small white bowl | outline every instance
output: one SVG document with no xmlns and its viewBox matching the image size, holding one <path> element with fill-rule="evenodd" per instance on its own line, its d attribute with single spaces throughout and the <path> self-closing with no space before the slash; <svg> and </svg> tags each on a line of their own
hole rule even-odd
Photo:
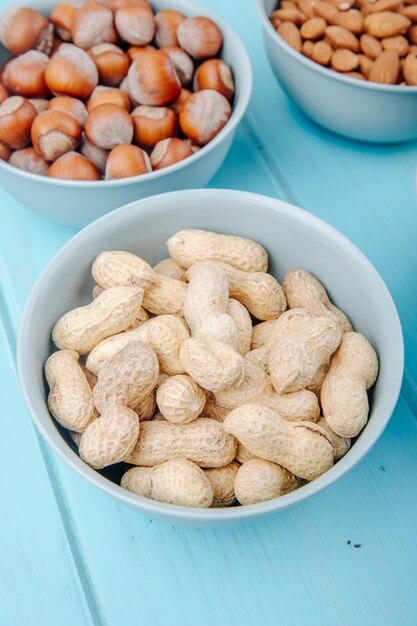
<svg viewBox="0 0 417 626">
<path fill-rule="evenodd" d="M 252 89 L 252 68 L 247 52 L 240 39 L 229 25 L 205 6 L 189 0 L 152 0 L 153 10 L 172 9 L 179 10 L 188 16 L 205 15 L 215 21 L 222 30 L 224 41 L 221 56 L 231 67 L 235 76 L 236 89 L 232 116 L 221 132 L 206 146 L 192 156 L 172 166 L 144 175 L 123 179 L 107 181 L 67 181 L 32 174 L 18 169 L 0 160 L 0 185 L 21 203 L 58 222 L 79 228 L 86 225 L 114 209 L 138 199 L 165 192 L 205 186 L 221 166 L 230 148 L 237 128 L 248 106 Z M 30 7 L 48 15 L 57 0 L 31 0 Z M 0 66 L 10 55 L 0 44 Z M 5 9 L 6 5 L 1 7 L 0 13 Z"/>
<path fill-rule="evenodd" d="M 277 0 L 254 0 L 262 24 L 265 46 L 273 71 L 285 91 L 305 113 L 316 122 L 334 132 L 354 139 L 372 142 L 397 142 L 417 139 L 417 87 L 408 86 L 386 85 L 350 78 L 317 64 L 292 48 L 277 34 L 268 17 L 278 4 Z"/>
<path fill-rule="evenodd" d="M 403 339 L 396 308 L 386 287 L 378 273 L 362 253 L 341 234 L 313 215 L 279 200 L 245 192 L 218 190 L 191 190 L 160 195 L 136 202 L 107 215 L 85 229 L 66 244 L 45 269 L 32 291 L 22 317 L 17 352 L 20 382 L 26 402 L 35 423 L 44 438 L 69 466 L 90 482 L 116 499 L 141 513 L 178 522 L 217 526 L 254 520 L 296 504 L 326 488 L 350 470 L 372 447 L 382 433 L 396 405 L 403 374 Z M 367 337 L 379 354 L 380 372 L 372 397 L 369 423 L 348 453 L 330 470 L 319 478 L 294 492 L 277 499 L 251 506 L 205 510 L 173 506 L 146 499 L 124 490 L 112 481 L 121 479 L 120 467 L 115 466 L 101 473 L 93 470 L 81 460 L 68 443 L 69 438 L 50 416 L 46 402 L 47 391 L 43 373 L 43 366 L 52 349 L 50 336 L 52 327 L 59 317 L 70 309 L 90 302 L 93 283 L 90 270 L 94 257 L 104 250 L 128 250 L 138 254 L 153 264 L 167 256 L 166 241 L 175 232 L 189 228 L 199 228 L 250 237 L 264 245 L 270 254 L 270 271 L 280 280 L 290 267 L 307 268 L 322 280 L 334 302 L 346 312 L 356 329 Z"/>
</svg>

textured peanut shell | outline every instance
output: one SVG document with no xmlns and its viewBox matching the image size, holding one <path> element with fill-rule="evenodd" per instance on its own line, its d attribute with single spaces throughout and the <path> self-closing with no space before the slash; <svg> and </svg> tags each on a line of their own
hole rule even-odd
<svg viewBox="0 0 417 626">
<path fill-rule="evenodd" d="M 344 332 L 352 331 L 352 327 L 350 322 L 342 311 L 332 304 L 324 287 L 320 281 L 313 274 L 301 269 L 292 269 L 285 274 L 283 285 L 283 289 L 290 309 L 299 308 L 303 308 L 318 316 L 327 315 L 336 321 Z"/>
<path fill-rule="evenodd" d="M 45 374 L 50 390 L 48 397 L 48 407 L 52 415 L 63 427 L 79 433 L 83 432 L 95 413 L 92 391 L 86 376 L 78 362 L 79 356 L 77 352 L 70 350 L 62 350 L 51 355 L 45 363 Z"/>
<path fill-rule="evenodd" d="M 236 300 L 234 299 L 229 299 L 226 312 L 235 322 L 237 329 L 237 343 L 236 350 L 242 355 L 244 355 L 250 351 L 252 339 L 252 321 L 249 313 L 245 306 Z"/>
<path fill-rule="evenodd" d="M 184 317 L 191 330 L 191 336 L 201 335 L 226 343 L 236 349 L 238 344 L 238 331 L 235 321 L 227 312 L 229 301 L 229 286 L 227 277 L 221 270 L 211 263 L 202 263 L 194 268 L 187 289 L 184 305 Z"/>
<path fill-rule="evenodd" d="M 131 341 L 138 340 L 145 342 L 156 352 L 161 371 L 170 375 L 174 375 L 186 372 L 179 359 L 179 350 L 182 344 L 190 335 L 185 323 L 178 316 L 165 315 L 150 319 L 136 328 L 116 335 L 100 343 L 92 350 L 87 358 L 87 366 L 90 371 L 97 374 L 102 366 L 114 355 Z"/>
<path fill-rule="evenodd" d="M 185 280 L 185 269 L 180 267 L 173 259 L 169 258 L 162 260 L 153 267 L 154 271 L 158 273 L 173 279 L 178 280 Z"/>
<path fill-rule="evenodd" d="M 147 311 L 142 307 L 141 307 L 138 312 L 137 316 L 128 329 L 136 328 L 142 323 L 149 320 L 149 315 Z M 92 295 L 93 299 L 97 298 L 97 297 L 106 290 L 98 285 L 95 285 L 92 291 Z"/>
<path fill-rule="evenodd" d="M 186 375 L 179 375 L 168 378 L 158 387 L 156 397 L 158 406 L 160 411 L 167 420 L 173 423 L 180 424 L 188 423 L 196 419 L 203 411 L 206 401 L 206 395 L 203 389 L 190 377 Z"/>
<path fill-rule="evenodd" d="M 92 267 L 92 274 L 94 279 L 101 287 L 108 288 L 117 285 L 138 285 L 144 289 L 143 307 L 155 315 L 174 314 L 183 312 L 185 294 L 187 287 L 183 281 L 176 280 L 155 272 L 147 262 L 132 253 L 124 251 L 108 251 L 100 254 L 95 260 Z"/>
<path fill-rule="evenodd" d="M 97 383 L 93 391 L 94 402 L 97 409 L 100 413 L 105 412 L 107 405 L 111 402 L 120 403 L 132 409 L 138 405 L 141 400 L 152 392 L 156 385 L 159 373 L 158 361 L 154 352 L 147 344 L 139 341 L 133 341 L 128 344 L 107 362 L 99 371 Z"/>
<path fill-rule="evenodd" d="M 195 464 L 185 459 L 174 459 L 152 468 L 139 467 L 130 469 L 122 478 L 121 485 L 122 487 L 139 495 L 172 505 L 203 508 L 207 508 L 211 506 L 213 499 L 213 490 L 210 482 L 204 472 Z"/>
<path fill-rule="evenodd" d="M 254 350 L 261 348 L 270 342 L 271 338 L 274 334 L 277 322 L 277 319 L 267 320 L 269 321 L 262 322 L 254 326 L 252 332 L 252 336 L 251 349 Z"/>
<path fill-rule="evenodd" d="M 337 460 L 344 456 L 349 450 L 351 446 L 351 439 L 342 437 L 333 432 L 326 422 L 323 416 L 315 423 L 326 431 L 327 435 L 333 446 L 335 451 L 335 460 Z"/>
<path fill-rule="evenodd" d="M 287 307 L 285 296 L 282 288 L 273 276 L 269 274 L 261 272 L 247 272 L 239 270 L 225 263 L 216 262 L 215 265 L 224 272 L 228 279 L 229 283 L 229 295 L 243 304 L 253 316 L 260 320 L 276 319 Z M 190 281 L 195 271 L 197 271 L 198 265 L 196 265 L 187 269 L 186 278 Z"/>
<path fill-rule="evenodd" d="M 194 264 L 209 261 L 222 261 L 238 269 L 249 272 L 266 272 L 268 267 L 268 256 L 266 250 L 254 241 L 240 237 L 214 233 L 210 231 L 198 230 L 184 230 L 173 235 L 167 242 L 168 251 L 170 255 L 178 265 L 187 269 Z"/>
<path fill-rule="evenodd" d="M 243 357 L 230 346 L 222 342 L 215 341 L 209 338 L 198 336 L 185 341 L 180 348 L 179 356 L 182 365 L 185 370 L 202 388 L 213 392 L 222 391 L 239 384 L 243 381 L 245 374 L 245 367 Z"/>
<path fill-rule="evenodd" d="M 188 424 L 172 424 L 167 421 L 152 420 L 141 425 L 141 434 L 131 454 L 125 458 L 125 461 L 133 465 L 144 466 L 153 466 L 175 458 L 186 458 L 205 468 L 220 467 L 232 462 L 236 453 L 237 443 L 233 436 L 228 435 L 223 431 L 222 424 L 207 418 L 200 418 Z"/>
<path fill-rule="evenodd" d="M 334 449 L 323 429 L 310 422 L 289 422 L 283 419 L 274 410 L 255 404 L 246 404 L 230 412 L 223 423 L 223 427 L 226 433 L 232 434 L 254 455 L 282 466 L 294 475 L 307 480 L 313 480 L 332 467 L 334 456 Z"/>
<path fill-rule="evenodd" d="M 237 473 L 234 486 L 236 496 L 241 505 L 248 505 L 255 504 L 277 498 L 294 490 L 298 487 L 299 482 L 295 476 L 281 466 L 266 460 L 258 459 L 252 459 L 241 465 Z"/>
<path fill-rule="evenodd" d="M 212 507 L 226 507 L 230 506 L 236 502 L 236 498 L 234 490 L 234 484 L 236 475 L 239 468 L 239 463 L 233 462 L 221 468 L 205 469 L 205 473 L 211 484 L 213 491 L 213 498 Z"/>
<path fill-rule="evenodd" d="M 326 423 L 336 434 L 342 437 L 349 438 L 356 436 L 363 428 L 368 421 L 369 406 L 367 390 L 374 385 L 378 374 L 378 358 L 373 348 L 364 336 L 358 333 L 351 332 L 344 335 L 339 348 L 332 358 L 329 371 L 323 383 L 321 390 L 321 402 Z"/>
<path fill-rule="evenodd" d="M 272 408 L 283 418 L 292 421 L 306 420 L 315 422 L 319 417 L 320 411 L 317 398 L 314 393 L 306 390 L 279 395 L 274 390 L 264 369 L 257 363 L 245 358 L 245 377 L 241 385 L 232 388 L 215 394 L 215 401 L 219 406 L 229 410 L 237 408 L 243 404 L 256 403 Z"/>
<path fill-rule="evenodd" d="M 243 464 L 250 460 L 257 458 L 257 457 L 250 452 L 242 443 L 238 442 L 238 445 L 235 459 L 239 464 Z"/>
<path fill-rule="evenodd" d="M 89 352 L 101 341 L 126 329 L 135 319 L 141 306 L 143 298 L 143 290 L 138 287 L 115 287 L 106 290 L 101 294 L 89 305 L 72 310 L 59 319 L 52 330 L 52 340 L 59 349 L 67 349 L 74 350 L 83 355 Z"/>
<path fill-rule="evenodd" d="M 95 469 L 100 469 L 121 461 L 133 450 L 139 435 L 139 418 L 133 410 L 119 403 L 111 403 L 100 417 L 89 424 L 80 441 L 79 452 L 82 459 Z"/>
<path fill-rule="evenodd" d="M 214 394 L 206 390 L 206 403 L 203 411 L 202 416 L 210 418 L 220 422 L 223 422 L 226 416 L 230 411 L 230 409 L 223 407 L 216 402 Z"/>
<path fill-rule="evenodd" d="M 146 421 L 151 419 L 154 415 L 156 407 L 156 400 L 155 393 L 151 393 L 140 399 L 138 403 L 132 408 L 138 416 L 140 422 Z"/>
<path fill-rule="evenodd" d="M 305 309 L 294 309 L 286 312 L 279 319 L 275 330 L 274 343 L 271 349 L 268 364 L 268 368 L 273 386 L 278 394 L 292 392 L 307 388 L 315 382 L 317 374 L 321 367 L 329 362 L 331 356 L 338 347 L 342 337 L 342 332 L 339 325 L 328 316 L 316 316 Z"/>
</svg>

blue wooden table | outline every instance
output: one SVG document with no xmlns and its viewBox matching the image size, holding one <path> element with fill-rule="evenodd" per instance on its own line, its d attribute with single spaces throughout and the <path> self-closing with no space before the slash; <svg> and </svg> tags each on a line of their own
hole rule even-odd
<svg viewBox="0 0 417 626">
<path fill-rule="evenodd" d="M 333 136 L 307 121 L 286 97 L 272 76 L 263 48 L 260 29 L 251 0 L 205 0 L 237 29 L 249 50 L 254 66 L 254 94 L 250 109 L 221 172 L 214 179 L 211 186 L 244 189 L 283 198 L 319 215 L 346 234 L 365 252 L 383 276 L 396 301 L 403 324 L 406 349 L 406 373 L 401 399 L 387 430 L 368 457 L 338 483 L 311 500 L 260 523 L 222 530 L 203 530 L 177 527 L 145 518 L 121 506 L 71 472 L 39 439 L 23 402 L 16 375 L 15 346 L 20 314 L 34 281 L 53 255 L 74 233 L 34 214 L 0 190 L 0 388 L 2 427 L 0 442 L 0 626 L 251 626 L 415 626 L 417 622 L 417 321 L 417 210 L 415 189 L 416 143 L 389 147 L 362 145 Z"/>
</svg>

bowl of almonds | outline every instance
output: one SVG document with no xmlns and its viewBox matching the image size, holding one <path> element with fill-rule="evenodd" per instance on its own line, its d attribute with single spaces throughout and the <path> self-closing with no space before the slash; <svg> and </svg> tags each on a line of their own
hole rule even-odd
<svg viewBox="0 0 417 626">
<path fill-rule="evenodd" d="M 33 290 L 22 318 L 17 352 L 20 381 L 27 406 L 42 436 L 66 463 L 92 484 L 140 513 L 184 523 L 222 525 L 254 520 L 304 501 L 349 472 L 371 448 L 382 433 L 394 409 L 402 382 L 403 346 L 401 327 L 394 303 L 381 277 L 362 253 L 342 235 L 311 214 L 276 199 L 238 191 L 209 189 L 172 192 L 140 200 L 103 217 L 70 240 L 48 265 Z"/>
<path fill-rule="evenodd" d="M 122 204 L 157 193 L 195 186 L 205 186 L 221 165 L 230 147 L 237 127 L 247 108 L 252 88 L 251 65 L 243 44 L 229 26 L 205 7 L 188 0 L 113 0 L 80 2 L 76 0 L 36 0 L 29 6 L 10 6 L 0 13 L 0 184 L 23 204 L 62 223 L 81 227 Z"/>
<path fill-rule="evenodd" d="M 373 142 L 395 142 L 411 140 L 417 138 L 417 6 L 406 0 L 306 0 L 255 0 L 263 28 L 266 50 L 274 72 L 285 91 L 310 118 L 331 131 L 358 140 Z"/>
</svg>

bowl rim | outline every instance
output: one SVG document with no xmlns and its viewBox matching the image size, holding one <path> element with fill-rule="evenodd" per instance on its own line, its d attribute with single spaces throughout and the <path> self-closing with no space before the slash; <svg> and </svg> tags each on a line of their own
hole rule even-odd
<svg viewBox="0 0 417 626">
<path fill-rule="evenodd" d="M 265 32 L 272 39 L 288 54 L 302 64 L 329 79 L 356 87 L 360 89 L 385 92 L 386 93 L 415 95 L 417 92 L 417 86 L 386 85 L 369 81 L 364 81 L 353 78 L 331 70 L 311 60 L 300 52 L 298 52 L 288 44 L 280 37 L 273 27 L 266 12 L 265 0 L 253 0 Z"/>
<path fill-rule="evenodd" d="M 20 384 L 27 407 L 39 432 L 56 453 L 78 474 L 109 495 L 146 515 L 153 515 L 179 521 L 204 524 L 209 523 L 245 522 L 256 517 L 272 514 L 303 501 L 328 487 L 353 468 L 372 448 L 383 432 L 396 406 L 402 383 L 404 366 L 404 348 L 401 324 L 392 296 L 378 272 L 368 259 L 347 237 L 318 217 L 298 207 L 278 199 L 245 191 L 216 189 L 199 189 L 171 192 L 135 201 L 103 216 L 79 232 L 66 243 L 49 262 L 37 280 L 29 296 L 21 318 L 17 346 L 17 366 Z M 223 200 L 229 198 L 247 200 L 255 205 L 260 204 L 274 210 L 283 216 L 318 231 L 323 235 L 331 238 L 349 254 L 354 256 L 367 272 L 371 272 L 386 300 L 385 314 L 391 319 L 392 331 L 398 344 L 397 367 L 392 372 L 393 383 L 390 401 L 384 405 L 384 412 L 380 417 L 377 427 L 369 432 L 358 455 L 352 454 L 355 446 L 331 469 L 316 480 L 287 495 L 262 503 L 225 509 L 196 509 L 165 504 L 148 499 L 126 491 L 85 464 L 62 437 L 55 424 L 55 430 L 49 433 L 44 416 L 38 414 L 26 384 L 31 375 L 25 366 L 27 350 L 30 345 L 30 323 L 38 298 L 54 273 L 56 265 L 64 261 L 71 252 L 75 242 L 87 240 L 103 228 L 107 231 L 123 215 L 128 215 L 135 219 L 140 219 L 141 209 L 147 204 L 170 205 L 171 201 L 191 195 L 194 203 L 200 194 L 217 199 L 220 193 Z"/>
<path fill-rule="evenodd" d="M 217 148 L 227 136 L 234 132 L 247 110 L 251 97 L 253 85 L 253 71 L 249 55 L 240 37 L 227 21 L 206 6 L 192 0 L 175 0 L 175 5 L 181 5 L 186 16 L 191 11 L 197 11 L 216 22 L 223 32 L 223 40 L 231 40 L 231 45 L 235 47 L 242 65 L 242 78 L 239 84 L 239 91 L 235 96 L 231 117 L 215 138 L 191 156 L 165 168 L 136 176 L 118 179 L 93 181 L 74 181 L 49 177 L 21 170 L 7 162 L 0 159 L 0 168 L 7 172 L 38 183 L 80 189 L 86 188 L 93 189 L 107 187 L 129 186 L 141 182 L 145 183 L 176 172 L 196 162 Z M 165 0 L 168 10 L 172 0 Z M 44 4 L 50 4 L 52 0 L 46 0 Z"/>
</svg>

